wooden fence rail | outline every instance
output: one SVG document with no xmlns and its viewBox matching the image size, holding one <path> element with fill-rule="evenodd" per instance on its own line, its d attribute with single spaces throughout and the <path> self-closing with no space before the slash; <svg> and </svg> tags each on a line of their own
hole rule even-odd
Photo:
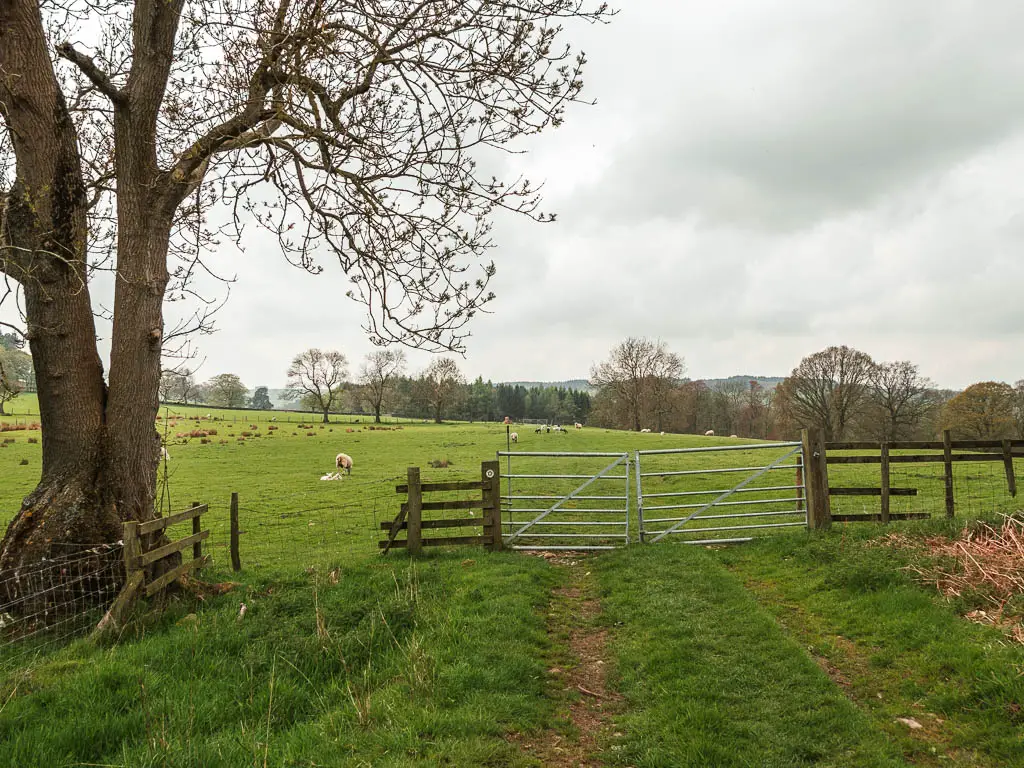
<svg viewBox="0 0 1024 768">
<path fill-rule="evenodd" d="M 891 487 L 891 469 L 892 464 L 940 463 L 944 465 L 944 499 L 947 518 L 955 515 L 955 499 L 953 477 L 953 464 L 963 462 L 1001 462 L 1004 467 L 1008 490 L 1011 496 L 1016 497 L 1017 489 L 1013 460 L 1024 457 L 1024 440 L 952 440 L 949 430 L 943 431 L 943 441 L 902 441 L 882 442 L 860 441 L 824 441 L 820 429 L 810 428 L 802 432 L 804 460 L 803 474 L 807 490 L 808 524 L 811 529 L 827 529 L 833 520 L 846 522 L 868 520 L 886 523 L 892 520 L 921 519 L 931 516 L 925 513 L 890 514 L 890 498 L 894 496 L 916 496 L 919 489 Z M 829 485 L 828 467 L 838 465 L 879 464 L 880 487 L 834 487 Z M 880 496 L 880 514 L 835 515 L 831 513 L 830 496 Z M 838 451 L 877 451 L 877 455 L 834 455 Z M 941 451 L 941 453 L 891 453 L 896 450 L 925 451 Z"/>
<path fill-rule="evenodd" d="M 100 634 L 107 630 L 121 625 L 124 617 L 139 594 L 150 597 L 165 588 L 178 578 L 190 571 L 200 569 L 208 563 L 209 557 L 202 554 L 202 542 L 209 538 L 210 531 L 202 529 L 201 516 L 209 510 L 207 506 L 194 501 L 192 506 L 184 511 L 141 523 L 132 520 L 123 524 L 123 560 L 126 576 L 125 585 L 97 626 L 94 634 Z M 192 520 L 192 535 L 148 550 L 145 545 L 146 539 L 152 534 L 163 532 L 170 526 Z M 171 555 L 187 550 L 192 547 L 192 560 L 186 560 L 147 583 L 147 570 L 155 563 Z"/>
<path fill-rule="evenodd" d="M 393 548 L 406 548 L 412 554 L 420 553 L 423 547 L 461 545 L 482 545 L 492 550 L 501 550 L 503 546 L 500 519 L 500 480 L 498 464 L 495 460 L 481 463 L 481 481 L 452 481 L 429 483 L 421 483 L 419 467 L 410 467 L 407 471 L 407 483 L 396 486 L 396 492 L 407 496 L 394 520 L 380 522 L 380 528 L 387 533 L 379 546 L 384 554 Z M 482 509 L 482 518 L 423 519 L 423 511 L 438 511 L 467 510 Z M 438 530 L 469 527 L 482 527 L 481 535 L 423 538 L 422 530 Z M 423 501 L 424 494 L 453 491 L 481 491 L 481 498 L 435 501 Z M 406 539 L 397 538 L 401 530 L 406 532 Z"/>
</svg>

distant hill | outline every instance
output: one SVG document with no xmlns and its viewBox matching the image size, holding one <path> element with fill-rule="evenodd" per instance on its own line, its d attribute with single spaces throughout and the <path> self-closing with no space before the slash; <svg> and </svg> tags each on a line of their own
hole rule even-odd
<svg viewBox="0 0 1024 768">
<path fill-rule="evenodd" d="M 785 379 L 785 377 L 771 377 L 748 375 L 735 375 L 727 378 L 711 379 L 712 378 L 702 379 L 708 387 L 713 389 L 718 386 L 729 383 L 738 382 L 747 387 L 749 381 L 757 381 L 764 389 L 773 389 Z"/>
<path fill-rule="evenodd" d="M 538 381 L 520 381 L 498 382 L 498 383 L 510 386 L 522 386 L 528 389 L 537 387 L 538 388 L 551 387 L 590 392 L 593 388 L 587 379 L 575 379 L 573 380 L 548 382 Z"/>
<path fill-rule="evenodd" d="M 726 378 L 714 378 L 700 379 L 712 389 L 724 384 L 736 382 L 748 386 L 749 381 L 754 380 L 766 389 L 773 389 L 784 380 L 784 377 L 745 375 L 736 375 Z M 587 379 L 572 379 L 574 380 L 548 382 L 540 381 L 521 381 L 499 382 L 511 386 L 519 385 L 528 389 L 535 387 L 562 387 L 567 389 L 590 392 L 595 391 Z"/>
</svg>

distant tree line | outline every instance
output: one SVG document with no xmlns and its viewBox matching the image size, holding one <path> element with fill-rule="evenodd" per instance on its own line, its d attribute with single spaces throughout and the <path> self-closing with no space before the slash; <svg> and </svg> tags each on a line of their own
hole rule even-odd
<svg viewBox="0 0 1024 768">
<path fill-rule="evenodd" d="M 933 440 L 947 428 L 955 439 L 991 439 L 1024 438 L 1024 379 L 1014 386 L 999 382 L 979 382 L 959 392 L 937 388 L 911 361 L 875 362 L 868 354 L 846 346 L 832 346 L 805 357 L 777 387 L 763 387 L 757 380 L 716 382 L 712 385 L 683 378 L 685 364 L 661 342 L 631 337 L 615 347 L 607 359 L 593 367 L 590 380 L 596 388 L 590 420 L 594 426 L 701 434 L 712 429 L 716 434 L 765 439 L 796 439 L 803 427 L 820 427 L 827 440 Z"/>
<path fill-rule="evenodd" d="M 417 375 L 407 375 L 405 354 L 399 349 L 379 350 L 365 356 L 356 380 L 350 380 L 347 358 L 338 351 L 305 350 L 294 358 L 286 373 L 288 383 L 284 398 L 298 410 L 318 413 L 326 423 L 331 413 L 365 414 L 379 422 L 383 415 L 429 420 L 502 421 L 506 416 L 515 421 L 526 419 L 568 424 L 588 421 L 591 409 L 590 393 L 566 388 L 495 384 L 480 377 L 468 383 L 453 358 L 438 358 Z M 163 373 L 159 395 L 163 402 L 216 407 L 268 409 L 273 408 L 266 385 L 257 387 L 252 394 L 236 374 L 220 374 L 198 384 L 192 371 L 183 368 Z"/>
</svg>

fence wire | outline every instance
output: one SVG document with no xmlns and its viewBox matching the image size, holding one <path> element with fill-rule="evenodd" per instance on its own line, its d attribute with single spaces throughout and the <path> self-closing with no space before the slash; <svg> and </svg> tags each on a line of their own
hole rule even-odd
<svg viewBox="0 0 1024 768">
<path fill-rule="evenodd" d="M 66 553 L 49 557 L 32 566 L 0 571 L 0 669 L 24 665 L 28 659 L 90 632 L 117 595 L 123 581 L 122 549 L 120 544 L 92 547 L 65 545 Z"/>
</svg>

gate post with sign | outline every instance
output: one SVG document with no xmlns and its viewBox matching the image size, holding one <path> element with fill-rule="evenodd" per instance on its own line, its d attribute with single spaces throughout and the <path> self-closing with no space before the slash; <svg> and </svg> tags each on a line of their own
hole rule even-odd
<svg viewBox="0 0 1024 768">
<path fill-rule="evenodd" d="M 490 542 L 489 546 L 492 551 L 501 551 L 503 546 L 501 519 L 500 472 L 498 460 L 483 462 L 481 466 L 482 491 L 485 505 L 484 510 L 485 518 L 490 529 Z"/>
<path fill-rule="evenodd" d="M 807 524 L 809 529 L 828 529 L 831 525 L 831 517 L 825 443 L 820 429 L 814 427 L 802 430 L 801 436 L 802 440 L 805 492 L 807 508 Z"/>
</svg>

